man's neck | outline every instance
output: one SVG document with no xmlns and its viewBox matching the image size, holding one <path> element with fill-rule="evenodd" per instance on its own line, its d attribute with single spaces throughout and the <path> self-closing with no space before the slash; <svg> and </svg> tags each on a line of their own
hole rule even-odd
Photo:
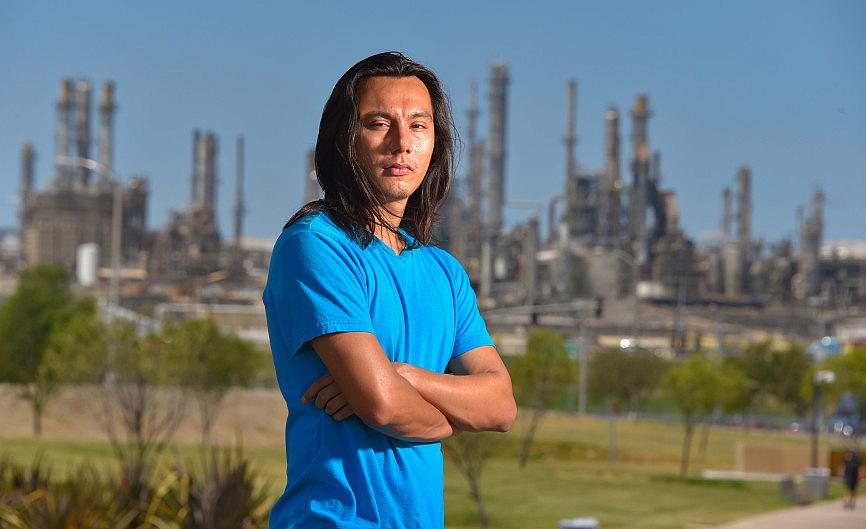
<svg viewBox="0 0 866 529">
<path fill-rule="evenodd" d="M 396 235 L 395 231 L 399 228 L 406 205 L 406 200 L 386 204 L 382 214 L 383 219 L 391 229 L 382 225 L 377 225 L 375 231 L 374 235 L 387 244 L 395 253 L 400 254 L 405 246 L 404 242 Z"/>
</svg>

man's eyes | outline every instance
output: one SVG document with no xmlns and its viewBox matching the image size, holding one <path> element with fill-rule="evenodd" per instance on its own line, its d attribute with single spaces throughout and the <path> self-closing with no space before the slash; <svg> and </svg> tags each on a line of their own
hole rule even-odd
<svg viewBox="0 0 866 529">
<path fill-rule="evenodd" d="M 386 128 L 391 126 L 390 122 L 384 121 L 375 121 L 373 122 L 369 122 L 367 126 L 372 129 L 382 128 Z M 410 125 L 410 128 L 415 129 L 422 130 L 427 129 L 429 125 L 424 122 L 415 122 Z"/>
</svg>

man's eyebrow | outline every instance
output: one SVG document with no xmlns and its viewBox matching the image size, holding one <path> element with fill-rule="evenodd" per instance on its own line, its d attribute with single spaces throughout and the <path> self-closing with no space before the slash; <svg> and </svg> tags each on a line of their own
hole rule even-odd
<svg viewBox="0 0 866 529">
<path fill-rule="evenodd" d="M 387 119 L 393 119 L 394 117 L 389 113 L 382 111 L 372 111 L 363 115 L 361 119 L 368 119 L 377 117 Z M 409 116 L 408 115 L 409 119 L 415 119 L 420 118 L 433 119 L 432 115 L 428 112 L 423 110 L 413 111 Z"/>
</svg>

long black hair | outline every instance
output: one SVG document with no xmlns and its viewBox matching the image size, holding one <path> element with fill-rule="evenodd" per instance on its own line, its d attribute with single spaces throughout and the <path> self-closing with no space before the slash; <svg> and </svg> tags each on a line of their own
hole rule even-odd
<svg viewBox="0 0 866 529">
<path fill-rule="evenodd" d="M 398 52 L 386 52 L 374 55 L 362 60 L 350 68 L 337 82 L 323 109 L 315 151 L 315 172 L 325 198 L 305 204 L 287 222 L 284 229 L 304 216 L 325 210 L 346 233 L 364 248 L 372 241 L 377 225 L 384 226 L 406 242 L 402 235 L 387 222 L 382 214 L 383 203 L 373 184 L 359 162 L 356 140 L 360 127 L 359 104 L 361 82 L 366 78 L 379 76 L 398 77 L 415 76 L 425 84 L 431 98 L 435 131 L 434 147 L 430 164 L 422 184 L 409 198 L 400 226 L 414 237 L 417 243 L 430 244 L 437 209 L 449 191 L 455 168 L 455 141 L 457 137 L 449 101 L 436 75 L 429 69 Z"/>
</svg>

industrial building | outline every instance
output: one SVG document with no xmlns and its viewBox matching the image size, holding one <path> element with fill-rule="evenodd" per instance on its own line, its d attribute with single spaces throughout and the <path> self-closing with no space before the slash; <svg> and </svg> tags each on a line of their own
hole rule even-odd
<svg viewBox="0 0 866 529">
<path fill-rule="evenodd" d="M 824 241 L 824 193 L 816 189 L 808 207 L 800 208 L 795 238 L 771 243 L 753 238 L 751 222 L 753 208 L 760 204 L 752 195 L 754 173 L 748 165 L 731 164 L 732 184 L 721 189 L 720 237 L 699 246 L 680 223 L 677 194 L 664 186 L 661 150 L 652 146 L 650 122 L 654 112 L 648 94 L 637 95 L 626 112 L 613 105 L 597 117 L 603 125 L 603 167 L 592 169 L 579 162 L 577 152 L 578 83 L 570 80 L 565 87 L 563 151 L 565 164 L 561 190 L 517 227 L 505 228 L 504 209 L 509 206 L 507 180 L 527 175 L 507 175 L 509 86 L 511 73 L 506 62 L 491 66 L 484 112 L 479 87 L 472 83 L 465 123 L 467 157 L 440 214 L 436 237 L 466 268 L 489 326 L 506 349 L 536 325 L 552 325 L 592 347 L 625 343 L 672 351 L 735 347 L 738 340 L 766 337 L 803 340 L 835 327 L 860 340 L 866 340 L 863 312 L 866 308 L 866 250 L 856 242 L 831 244 Z M 224 315 L 225 321 L 246 322 L 239 332 L 260 336 L 265 319 L 250 316 L 265 280 L 270 244 L 243 238 L 244 141 L 238 136 L 235 147 L 236 175 L 233 235 L 227 240 L 220 234 L 216 216 L 219 140 L 215 132 L 193 130 L 189 201 L 175 209 L 165 227 L 147 228 L 148 180 L 135 176 L 122 186 L 113 169 L 113 127 L 117 108 L 113 82 L 104 83 L 98 101 L 98 159 L 91 158 L 91 82 L 63 79 L 58 93 L 54 176 L 38 191 L 34 172 L 35 148 L 28 142 L 21 147 L 21 220 L 19 249 L 22 264 L 57 263 L 74 273 L 83 262 L 98 267 L 99 287 L 106 285 L 116 243 L 123 282 L 119 303 L 129 308 L 151 307 L 156 313 L 180 317 L 204 312 Z M 312 154 L 308 152 L 300 182 L 305 202 L 320 198 Z M 112 241 L 115 204 L 120 201 L 120 241 Z M 626 113 L 631 124 L 627 135 L 621 130 Z M 480 119 L 486 112 L 487 134 L 481 132 Z"/>
</svg>

